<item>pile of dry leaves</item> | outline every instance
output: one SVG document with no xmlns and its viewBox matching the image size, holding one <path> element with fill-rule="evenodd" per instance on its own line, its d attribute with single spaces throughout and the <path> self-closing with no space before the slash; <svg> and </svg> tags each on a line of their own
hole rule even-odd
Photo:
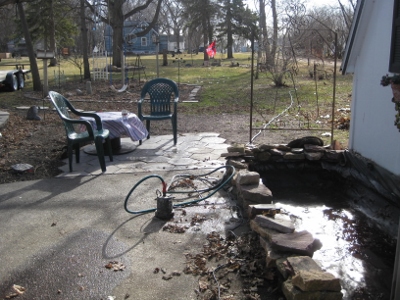
<svg viewBox="0 0 400 300">
<path fill-rule="evenodd" d="M 252 299 L 280 299 L 281 295 L 277 278 L 279 278 L 275 271 L 265 269 L 265 252 L 260 245 L 259 241 L 259 237 L 251 232 L 240 237 L 233 235 L 225 239 L 219 234 L 214 232 L 207 235 L 207 242 L 203 247 L 203 252 L 196 254 L 186 253 L 186 265 L 183 273 L 199 276 L 199 287 L 197 291 L 199 299 L 206 300 L 218 299 L 225 300 Z M 238 287 L 238 277 L 240 278 Z"/>
</svg>

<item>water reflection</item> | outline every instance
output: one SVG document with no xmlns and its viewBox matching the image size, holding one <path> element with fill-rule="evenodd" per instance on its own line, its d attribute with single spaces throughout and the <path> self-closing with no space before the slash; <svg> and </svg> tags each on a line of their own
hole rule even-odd
<svg viewBox="0 0 400 300">
<path fill-rule="evenodd" d="M 340 278 L 342 286 L 343 299 L 387 299 L 390 295 L 390 287 L 394 257 L 394 245 L 390 245 L 384 235 L 375 229 L 362 214 L 349 208 L 343 209 L 329 207 L 325 205 L 297 205 L 290 203 L 279 202 L 275 204 L 281 208 L 283 212 L 288 214 L 295 223 L 296 231 L 307 230 L 323 243 L 322 248 L 314 253 L 313 259 L 325 270 Z M 385 249 L 386 253 L 381 253 L 380 249 Z"/>
</svg>

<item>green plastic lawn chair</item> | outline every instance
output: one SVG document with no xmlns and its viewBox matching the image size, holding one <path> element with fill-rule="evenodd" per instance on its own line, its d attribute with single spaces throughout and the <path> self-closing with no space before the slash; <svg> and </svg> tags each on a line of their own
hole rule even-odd
<svg viewBox="0 0 400 300">
<path fill-rule="evenodd" d="M 95 145 L 98 157 L 102 171 L 105 172 L 106 168 L 104 153 L 103 142 L 106 142 L 110 161 L 113 161 L 111 143 L 109 136 L 109 129 L 104 129 L 100 118 L 97 114 L 81 112 L 77 111 L 67 99 L 59 93 L 50 90 L 49 94 L 51 101 L 64 124 L 66 130 L 68 149 L 69 168 L 72 173 L 72 159 L 73 151 L 75 149 L 76 163 L 79 163 L 80 151 L 80 144 L 93 141 Z M 69 116 L 69 111 L 78 116 L 93 117 L 96 123 L 96 131 L 92 126 L 90 122 L 86 120 L 74 119 Z M 87 130 L 81 130 L 83 125 Z"/>
<path fill-rule="evenodd" d="M 160 120 L 171 119 L 174 142 L 174 146 L 177 142 L 177 104 L 179 100 L 179 92 L 177 84 L 172 80 L 165 78 L 156 78 L 148 82 L 143 86 L 140 99 L 138 103 L 138 116 L 142 121 L 146 119 L 146 126 L 148 133 L 147 139 L 150 139 L 150 122 Z M 143 107 L 149 97 L 150 99 L 148 113 L 144 113 Z M 143 143 L 140 139 L 139 144 Z"/>
</svg>

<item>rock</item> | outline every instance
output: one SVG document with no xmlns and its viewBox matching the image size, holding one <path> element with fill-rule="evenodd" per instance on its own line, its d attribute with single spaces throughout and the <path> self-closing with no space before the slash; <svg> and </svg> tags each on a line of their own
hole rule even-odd
<svg viewBox="0 0 400 300">
<path fill-rule="evenodd" d="M 32 106 L 28 109 L 27 113 L 27 117 L 25 117 L 29 120 L 41 120 L 40 116 L 38 116 L 38 107 L 36 106 Z"/>
<path fill-rule="evenodd" d="M 257 233 L 262 237 L 269 241 L 271 240 L 273 236 L 277 234 L 278 233 L 274 230 L 263 227 L 253 220 L 252 221 L 251 219 L 250 224 L 251 229 Z"/>
<path fill-rule="evenodd" d="M 286 152 L 276 149 L 271 149 L 270 152 L 271 155 L 274 156 L 284 156 Z"/>
<path fill-rule="evenodd" d="M 250 171 L 239 171 L 236 180 L 236 184 L 238 187 L 239 189 L 239 185 L 258 185 L 260 180 L 260 176 L 259 173 Z"/>
<path fill-rule="evenodd" d="M 256 160 L 261 161 L 259 162 L 268 161 L 270 159 L 271 155 L 272 154 L 266 151 L 264 152 L 254 152 L 254 156 Z"/>
<path fill-rule="evenodd" d="M 233 145 L 228 147 L 227 149 L 229 153 L 235 152 L 244 153 L 245 153 L 245 145 L 243 144 L 239 144 L 237 145 Z"/>
<path fill-rule="evenodd" d="M 278 252 L 273 249 L 272 248 L 269 242 L 264 238 L 260 236 L 260 243 L 266 253 L 266 267 L 269 268 L 277 267 L 277 262 L 278 260 L 283 258 L 285 259 L 287 258 L 287 254 L 282 253 Z"/>
<path fill-rule="evenodd" d="M 28 164 L 15 164 L 10 167 L 16 172 L 21 173 L 33 173 L 34 171 L 34 167 L 32 165 Z"/>
<path fill-rule="evenodd" d="M 337 162 L 339 162 L 344 159 L 343 156 L 344 156 L 343 152 L 345 151 L 341 150 L 326 150 L 325 153 L 325 158 L 330 161 Z"/>
<path fill-rule="evenodd" d="M 312 257 L 314 252 L 319 249 L 318 247 L 319 241 L 317 241 L 313 238 L 312 234 L 307 231 L 302 231 L 298 232 L 282 234 L 276 234 L 272 237 L 270 241 L 273 248 L 282 251 L 289 252 L 297 254 L 306 255 Z"/>
<path fill-rule="evenodd" d="M 259 184 L 257 185 L 242 185 L 237 187 L 239 192 L 242 196 L 244 204 L 244 208 L 247 208 L 248 205 L 255 204 L 267 204 L 271 203 L 272 192 L 265 186 L 263 184 Z"/>
<path fill-rule="evenodd" d="M 308 256 L 297 256 L 293 257 L 288 257 L 287 260 L 291 269 L 294 271 L 293 275 L 296 273 L 300 272 L 302 270 L 317 271 L 322 272 L 321 268 L 313 259 Z"/>
<path fill-rule="evenodd" d="M 291 148 L 304 148 L 305 145 L 308 144 L 320 146 L 323 146 L 323 142 L 320 138 L 313 136 L 307 136 L 302 138 L 296 139 L 288 143 L 287 146 Z"/>
<path fill-rule="evenodd" d="M 324 147 L 315 145 L 308 144 L 304 146 L 304 149 L 308 152 L 320 152 L 324 153 L 326 149 Z"/>
<path fill-rule="evenodd" d="M 277 215 L 274 218 L 261 215 L 257 215 L 254 220 L 256 222 L 261 226 L 264 227 L 275 230 L 282 233 L 293 233 L 295 229 L 293 222 L 289 219 L 285 219 L 283 216 Z"/>
<path fill-rule="evenodd" d="M 305 156 L 307 160 L 314 161 L 320 160 L 323 157 L 324 153 L 320 152 L 305 152 Z"/>
<path fill-rule="evenodd" d="M 80 89 L 76 89 L 76 94 L 79 95 L 83 95 L 83 93 Z"/>
<path fill-rule="evenodd" d="M 304 149 L 302 148 L 293 148 L 292 147 L 291 152 L 295 154 L 299 154 L 304 153 Z"/>
<path fill-rule="evenodd" d="M 283 293 L 287 300 L 315 300 L 319 299 L 328 300 L 340 300 L 343 298 L 343 294 L 340 292 L 319 291 L 309 292 L 303 292 L 294 286 L 290 280 L 291 279 L 287 280 L 283 283 L 282 288 Z"/>
<path fill-rule="evenodd" d="M 92 88 L 91 81 L 87 81 L 86 84 L 86 93 L 90 95 L 92 94 Z"/>
<path fill-rule="evenodd" d="M 273 149 L 276 149 L 276 145 L 271 145 L 263 144 L 261 145 L 257 148 L 261 151 L 265 151 Z"/>
<path fill-rule="evenodd" d="M 226 153 L 222 153 L 221 156 L 222 157 L 234 157 L 243 156 L 243 153 L 237 152 L 230 152 Z"/>
<path fill-rule="evenodd" d="M 247 169 L 248 168 L 247 164 L 241 162 L 233 159 L 229 159 L 226 164 L 226 165 L 230 165 L 234 167 L 239 170 L 243 169 Z"/>
<path fill-rule="evenodd" d="M 304 160 L 305 158 L 305 157 L 304 153 L 296 154 L 294 153 L 288 152 L 284 155 L 284 159 L 287 160 Z"/>
<path fill-rule="evenodd" d="M 291 150 L 291 147 L 289 147 L 286 145 L 278 144 L 276 148 L 279 150 L 281 150 L 287 152 Z"/>
<path fill-rule="evenodd" d="M 327 272 L 313 271 L 305 270 L 301 270 L 295 274 L 292 278 L 292 284 L 296 287 L 303 291 L 328 291 L 341 292 L 341 287 L 340 280 L 333 275 Z"/>
<path fill-rule="evenodd" d="M 252 219 L 257 215 L 261 214 L 274 215 L 277 213 L 280 213 L 280 208 L 277 208 L 275 204 L 258 204 L 254 205 L 249 205 L 248 211 L 248 215 L 250 219 Z"/>
</svg>

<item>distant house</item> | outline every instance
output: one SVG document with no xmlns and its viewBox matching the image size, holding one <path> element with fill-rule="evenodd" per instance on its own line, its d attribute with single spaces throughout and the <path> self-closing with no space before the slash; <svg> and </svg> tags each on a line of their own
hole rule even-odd
<svg viewBox="0 0 400 300">
<path fill-rule="evenodd" d="M 390 86 L 384 87 L 380 85 L 381 78 L 391 70 L 400 74 L 400 35 L 395 34 L 392 20 L 394 10 L 398 19 L 400 15 L 399 0 L 358 0 L 353 22 L 343 58 L 341 69 L 343 74 L 354 73 L 353 82 L 350 135 L 349 142 L 349 149 L 370 160 L 371 165 L 379 166 L 396 176 L 400 175 L 400 131 L 394 124 L 396 114 L 395 105 L 391 100 L 393 96 Z M 393 193 L 400 195 L 399 189 L 397 184 L 392 187 Z"/>
<path fill-rule="evenodd" d="M 125 53 L 143 54 L 147 53 L 148 54 L 155 53 L 157 48 L 155 42 L 153 42 L 153 36 L 157 36 L 158 32 L 153 29 L 150 30 L 145 36 L 139 37 L 136 34 L 141 31 L 149 25 L 147 22 L 137 22 L 128 21 L 124 22 L 123 33 L 124 44 L 123 45 L 124 49 L 123 49 Z M 104 35 L 105 39 L 105 47 L 107 52 L 112 53 L 113 37 L 113 31 L 111 26 L 106 26 Z"/>
<path fill-rule="evenodd" d="M 12 57 L 19 56 L 28 56 L 28 53 L 26 45 L 25 38 L 20 38 L 22 39 L 17 39 L 9 41 L 7 44 L 8 52 L 12 54 Z M 39 49 L 43 49 L 43 41 L 39 41 L 34 44 L 34 50 Z"/>
<path fill-rule="evenodd" d="M 157 28 L 156 29 L 152 29 L 145 35 L 138 38 L 137 33 L 142 32 L 144 28 L 148 27 L 150 23 L 144 22 L 139 22 L 127 21 L 124 22 L 123 33 L 124 45 L 123 43 L 124 52 L 128 54 L 152 54 L 156 53 L 157 49 L 157 45 L 155 39 L 157 37 L 159 37 L 159 52 L 163 52 L 164 49 L 166 49 L 170 52 L 176 52 L 179 50 L 177 48 L 176 37 L 164 35 L 159 35 Z M 104 35 L 105 39 L 105 47 L 107 52 L 112 53 L 113 49 L 112 48 L 113 38 L 112 40 L 113 31 L 111 26 L 106 26 Z M 180 49 L 184 49 L 185 44 L 181 36 L 179 44 Z"/>
</svg>

